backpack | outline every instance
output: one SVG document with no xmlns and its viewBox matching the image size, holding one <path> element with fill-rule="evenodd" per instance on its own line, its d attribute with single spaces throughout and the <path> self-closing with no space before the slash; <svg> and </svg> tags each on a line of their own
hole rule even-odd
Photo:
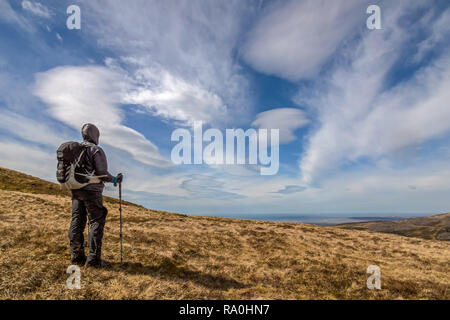
<svg viewBox="0 0 450 320">
<path fill-rule="evenodd" d="M 102 176 L 94 176 L 94 172 L 87 174 L 85 169 L 86 151 L 88 145 L 79 143 L 79 142 L 70 141 L 62 144 L 60 146 L 57 150 L 57 161 L 58 159 L 56 174 L 57 179 L 60 184 L 62 189 L 74 190 L 83 188 L 84 187 L 91 183 L 98 183 L 102 181 L 98 178 Z"/>
</svg>

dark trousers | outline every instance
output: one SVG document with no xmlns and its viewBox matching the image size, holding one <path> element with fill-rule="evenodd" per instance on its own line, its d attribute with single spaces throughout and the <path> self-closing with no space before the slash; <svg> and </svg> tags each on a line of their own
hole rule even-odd
<svg viewBox="0 0 450 320">
<path fill-rule="evenodd" d="M 69 231 L 70 246 L 72 254 L 72 259 L 76 259 L 84 256 L 84 238 L 83 234 L 86 224 L 88 218 L 89 220 L 89 230 L 88 234 L 89 254 L 87 257 L 87 262 L 100 262 L 103 233 L 107 214 L 107 209 L 103 205 L 101 192 L 92 191 L 72 190 L 72 218 Z"/>
</svg>

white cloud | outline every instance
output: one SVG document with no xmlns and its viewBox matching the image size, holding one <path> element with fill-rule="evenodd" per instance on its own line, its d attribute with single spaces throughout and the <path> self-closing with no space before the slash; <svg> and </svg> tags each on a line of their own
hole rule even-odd
<svg viewBox="0 0 450 320">
<path fill-rule="evenodd" d="M 0 57 L 0 103 L 6 106 L 10 109 L 16 110 L 20 110 L 20 113 L 25 114 L 29 112 L 36 103 L 36 98 L 29 93 L 29 85 L 23 78 L 20 73 L 8 72 L 6 61 L 2 61 Z M 10 67 L 11 65 L 9 62 L 8 64 Z"/>
<path fill-rule="evenodd" d="M 56 133 L 56 131 L 41 121 L 36 120 L 4 109 L 0 109 L 0 116 L 2 123 L 1 130 L 6 130 L 12 135 L 31 142 L 35 142 L 44 145 L 49 145 L 55 147 L 59 146 L 63 142 L 70 139 L 70 135 L 63 132 Z"/>
<path fill-rule="evenodd" d="M 194 119 L 207 121 L 217 125 L 222 125 L 228 122 L 245 122 L 251 114 L 248 84 L 235 58 L 235 48 L 241 35 L 242 28 L 254 11 L 250 3 L 241 1 L 227 1 L 221 5 L 208 1 L 183 1 L 179 2 L 149 1 L 137 1 L 129 2 L 116 1 L 108 3 L 107 11 L 102 4 L 94 1 L 85 1 L 84 19 L 89 22 L 92 32 L 89 36 L 101 46 L 113 51 L 121 58 L 120 63 L 136 82 L 135 91 L 129 97 L 131 101 L 145 105 L 151 113 L 188 124 Z"/>
<path fill-rule="evenodd" d="M 385 89 L 389 73 L 397 62 L 411 34 L 410 25 L 402 25 L 397 22 L 408 12 L 405 3 L 396 3 L 388 10 L 384 10 L 384 25 L 391 26 L 381 31 L 364 33 L 362 40 L 357 47 L 350 47 L 342 54 L 351 60 L 350 65 L 337 65 L 313 98 L 302 100 L 318 113 L 319 128 L 311 134 L 308 145 L 300 162 L 300 169 L 305 183 L 315 183 L 337 171 L 344 165 L 362 158 L 367 158 L 378 161 L 384 157 L 391 157 L 394 152 L 400 152 L 403 148 L 420 144 L 434 137 L 439 137 L 450 130 L 450 111 L 448 107 L 450 82 L 450 65 L 447 50 L 440 59 L 416 72 L 411 79 L 404 81 L 389 89 Z M 414 28 L 422 27 L 416 22 Z M 412 9 L 409 2 L 407 8 Z"/>
<path fill-rule="evenodd" d="M 224 181 L 213 176 L 201 174 L 192 174 L 187 179 L 182 182 L 181 187 L 196 197 L 223 200 L 241 199 L 246 197 L 235 192 L 231 192 L 226 190 Z"/>
<path fill-rule="evenodd" d="M 280 212 L 305 213 L 354 214 L 358 215 L 365 214 L 434 214 L 447 212 L 450 205 L 450 200 L 447 195 L 450 191 L 450 170 L 448 157 L 431 162 L 421 163 L 416 166 L 398 169 L 378 167 L 368 167 L 364 170 L 348 172 L 340 172 L 324 181 L 320 188 L 309 188 L 303 192 L 283 195 L 279 200 L 274 199 L 269 205 L 268 212 L 276 208 Z M 411 185 L 417 188 L 412 190 Z"/>
<path fill-rule="evenodd" d="M 379 167 L 350 173 L 344 172 L 338 174 L 325 182 L 323 188 L 312 191 L 309 196 L 310 200 L 301 199 L 304 205 L 318 208 L 319 201 L 322 210 L 330 210 L 327 212 L 372 213 L 409 213 L 432 214 L 447 212 L 450 204 L 447 194 L 450 190 L 450 169 L 447 157 L 430 161 L 406 168 L 396 169 Z M 414 185 L 415 189 L 409 187 Z"/>
<path fill-rule="evenodd" d="M 216 2 L 110 1 L 107 9 L 99 2 L 79 0 L 83 8 L 83 21 L 92 28 L 84 39 L 88 45 L 118 54 L 103 67 L 60 67 L 39 74 L 36 79 L 36 93 L 49 107 L 45 112 L 58 121 L 41 122 L 42 115 L 36 118 L 26 112 L 42 105 L 27 95 L 28 85 L 19 73 L 0 73 L 0 102 L 22 115 L 1 110 L 2 132 L 21 139 L 0 141 L 0 165 L 54 180 L 54 145 L 69 139 L 59 121 L 78 131 L 86 121 L 98 122 L 112 172 L 124 171 L 130 196 L 151 207 L 194 213 L 216 214 L 234 212 L 299 213 L 348 212 L 359 213 L 428 212 L 449 209 L 450 173 L 448 163 L 431 163 L 428 158 L 417 168 L 410 168 L 400 161 L 401 169 L 390 169 L 391 154 L 435 137 L 443 137 L 448 131 L 449 116 L 445 104 L 449 97 L 449 60 L 442 59 L 421 70 L 409 81 L 386 91 L 386 80 L 401 53 L 409 52 L 403 45 L 410 40 L 408 30 L 396 28 L 400 5 L 382 4 L 383 30 L 366 33 L 357 47 L 347 40 L 365 26 L 365 4 L 337 6 L 333 1 L 280 2 L 266 6 L 269 10 L 250 32 L 242 53 L 249 64 L 258 70 L 292 80 L 324 75 L 312 88 L 313 96 L 298 95 L 312 122 L 310 140 L 300 164 L 305 182 L 321 181 L 320 187 L 311 187 L 299 181 L 298 170 L 288 167 L 277 176 L 261 177 L 257 166 L 195 166 L 158 170 L 167 163 L 151 140 L 125 125 L 121 104 L 136 103 L 155 116 L 187 124 L 199 118 L 207 122 L 223 122 L 234 126 L 238 120 L 248 124 L 255 113 L 250 107 L 247 82 L 235 60 L 236 47 L 253 17 L 250 1 L 229 1 L 218 6 Z M 293 141 L 296 129 L 306 124 L 305 116 L 276 109 L 258 115 L 254 124 L 263 127 L 280 127 L 283 141 Z M 416 63 L 439 56 L 435 46 L 441 46 L 448 37 L 448 11 L 437 19 L 428 18 L 430 36 L 418 46 L 417 54 L 410 59 Z M 31 15 L 14 13 L 7 1 L 0 1 L 0 20 L 31 30 L 43 22 Z M 339 173 L 339 165 L 361 159 L 373 159 L 376 165 Z M 336 50 L 342 43 L 344 51 L 335 59 Z M 37 45 L 44 45 L 41 39 L 29 37 Z M 232 199 L 224 207 L 219 199 Z M 421 28 L 426 21 L 417 21 Z M 324 62 L 331 68 L 323 69 Z M 284 27 L 293 28 L 285 33 Z"/>
<path fill-rule="evenodd" d="M 435 12 L 429 11 L 427 15 L 425 15 L 421 22 L 425 27 L 430 35 L 418 45 L 417 49 L 417 53 L 413 57 L 413 62 L 419 62 L 423 59 L 425 55 L 429 53 L 438 45 L 450 37 L 450 10 L 447 10 L 435 21 L 432 20 L 435 19 Z"/>
<path fill-rule="evenodd" d="M 305 191 L 308 188 L 304 186 L 292 185 L 287 185 L 282 189 L 281 189 L 277 191 L 272 193 L 287 194 L 289 194 L 301 192 Z"/>
<path fill-rule="evenodd" d="M 51 14 L 48 8 L 38 2 L 32 2 L 27 0 L 23 0 L 21 4 L 22 8 L 27 11 L 31 12 L 31 13 L 40 17 L 46 18 L 50 18 Z"/>
<path fill-rule="evenodd" d="M 0 166 L 24 172 L 44 179 L 55 180 L 56 174 L 56 158 L 55 154 L 47 152 L 49 151 L 35 146 L 20 144 L 12 140 L 0 140 Z"/>
<path fill-rule="evenodd" d="M 9 1 L 0 1 L 0 20 L 2 20 L 12 25 L 18 26 L 22 29 L 28 32 L 34 32 L 35 30 L 33 25 L 29 23 L 29 21 L 25 18 L 19 15 L 13 10 L 8 2 Z"/>
<path fill-rule="evenodd" d="M 450 154 L 448 150 L 437 155 L 436 159 L 429 161 L 417 161 L 415 165 L 402 168 L 391 168 L 380 165 L 376 167 L 367 166 L 362 170 L 340 172 L 323 181 L 320 187 L 310 187 L 300 184 L 296 177 L 279 175 L 267 177 L 262 177 L 257 174 L 245 177 L 227 174 L 219 175 L 215 172 L 209 172 L 201 171 L 201 175 L 207 176 L 214 181 L 211 183 L 213 190 L 209 190 L 209 185 L 206 178 L 190 183 L 189 187 L 194 194 L 199 187 L 202 197 L 185 196 L 182 200 L 175 199 L 169 203 L 162 205 L 176 210 L 193 214 L 217 215 L 235 213 L 256 213 L 327 214 L 376 215 L 411 214 L 433 214 L 447 212 L 450 205 L 450 199 L 447 195 L 450 191 Z M 221 191 L 235 193 L 244 197 L 234 198 L 224 206 L 216 201 L 213 197 L 220 196 Z M 177 185 L 177 183 L 168 181 L 168 185 Z M 188 175 L 181 180 L 190 180 Z M 413 191 L 411 185 L 417 187 Z M 213 195 L 208 197 L 208 191 Z M 203 192 L 200 188 L 206 188 Z"/>
<path fill-rule="evenodd" d="M 242 49 L 242 54 L 246 62 L 259 71 L 291 80 L 298 80 L 302 78 L 309 78 L 315 76 L 345 38 L 353 31 L 358 29 L 358 24 L 365 26 L 365 1 L 355 0 L 342 0 L 336 1 L 312 0 L 298 1 L 279 1 L 270 6 L 250 31 L 247 40 Z"/>
<path fill-rule="evenodd" d="M 276 129 L 280 129 L 279 143 L 289 143 L 297 139 L 296 138 L 294 131 L 308 124 L 309 122 L 304 112 L 301 110 L 293 108 L 278 108 L 259 113 L 256 117 L 251 126 L 255 126 L 259 128 Z"/>
<path fill-rule="evenodd" d="M 418 145 L 431 138 L 442 135 L 450 129 L 450 109 L 447 104 L 450 99 L 450 58 L 446 57 L 417 73 L 413 79 L 393 89 L 387 93 L 375 103 L 373 109 L 367 116 L 365 120 L 357 124 L 355 130 L 361 134 L 355 139 L 357 151 L 351 156 L 355 158 L 366 155 L 382 155 L 410 145 Z"/>
<path fill-rule="evenodd" d="M 140 133 L 121 124 L 123 115 L 119 106 L 128 87 L 127 81 L 119 74 L 107 68 L 98 66 L 76 67 L 67 66 L 65 67 L 58 67 L 36 75 L 36 81 L 35 94 L 49 106 L 48 113 L 53 117 L 61 121 L 75 129 L 79 130 L 83 124 L 88 122 L 95 123 L 99 128 L 101 133 L 100 142 L 128 152 L 138 161 L 152 166 L 165 167 L 169 166 L 170 162 L 160 155 L 157 147 Z"/>
<path fill-rule="evenodd" d="M 226 107 L 220 97 L 215 93 L 205 90 L 201 86 L 197 86 L 171 74 L 167 71 L 158 69 L 141 69 L 136 76 L 140 80 L 135 82 L 136 86 L 124 98 L 128 103 L 141 105 L 146 107 L 153 114 L 161 117 L 167 119 L 175 120 L 185 124 L 193 125 L 194 121 L 203 121 L 209 123 L 226 116 Z"/>
</svg>

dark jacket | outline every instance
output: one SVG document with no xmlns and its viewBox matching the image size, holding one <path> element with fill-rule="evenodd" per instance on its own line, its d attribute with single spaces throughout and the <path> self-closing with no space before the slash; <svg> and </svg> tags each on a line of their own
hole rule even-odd
<svg viewBox="0 0 450 320">
<path fill-rule="evenodd" d="M 97 176 L 107 175 L 100 180 L 107 182 L 112 181 L 112 175 L 108 172 L 107 163 L 107 159 L 105 154 L 102 148 L 98 146 L 99 138 L 100 134 L 98 129 L 95 125 L 91 124 L 85 124 L 82 129 L 83 144 L 87 146 L 86 151 L 86 155 L 85 162 L 86 171 L 93 172 Z M 91 191 L 102 192 L 104 187 L 104 182 L 99 182 L 101 183 L 90 184 L 79 190 L 87 191 Z"/>
</svg>

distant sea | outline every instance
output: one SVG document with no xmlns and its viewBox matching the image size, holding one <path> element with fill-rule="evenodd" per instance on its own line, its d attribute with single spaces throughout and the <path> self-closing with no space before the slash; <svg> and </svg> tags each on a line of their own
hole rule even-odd
<svg viewBox="0 0 450 320">
<path fill-rule="evenodd" d="M 364 222 L 371 221 L 392 221 L 422 216 L 426 216 L 425 214 L 421 215 L 397 215 L 387 215 L 379 216 L 375 215 L 365 216 L 348 216 L 326 215 L 317 214 L 313 215 L 299 215 L 277 214 L 223 214 L 215 216 L 219 217 L 254 220 L 265 221 L 292 222 L 321 225 L 334 225 L 344 223 Z"/>
</svg>

